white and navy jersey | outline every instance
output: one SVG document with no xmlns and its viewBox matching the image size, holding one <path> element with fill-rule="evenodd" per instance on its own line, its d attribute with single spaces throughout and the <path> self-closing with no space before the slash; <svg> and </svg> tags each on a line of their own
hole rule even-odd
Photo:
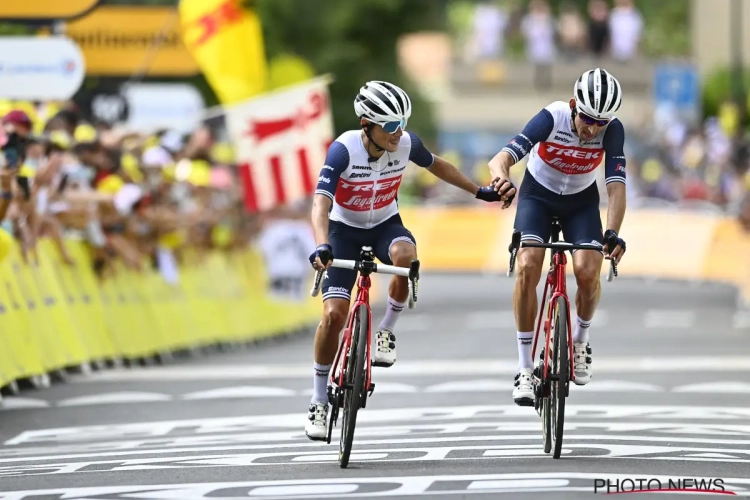
<svg viewBox="0 0 750 500">
<path fill-rule="evenodd" d="M 333 202 L 329 218 L 353 227 L 368 229 L 378 225 L 398 213 L 397 194 L 405 170 L 410 160 L 420 167 L 429 168 L 434 163 L 434 157 L 416 135 L 404 132 L 400 140 L 399 147 L 395 153 L 385 153 L 378 159 L 372 162 L 363 142 L 361 130 L 352 130 L 344 133 L 333 142 L 329 148 L 325 163 L 320 173 L 315 193 L 329 197 Z"/>
<path fill-rule="evenodd" d="M 502 149 L 508 152 L 517 163 L 530 152 L 527 168 L 529 172 L 541 185 L 558 194 L 567 195 L 580 192 L 596 182 L 596 169 L 605 157 L 605 183 L 618 182 L 626 183 L 624 148 L 625 135 L 623 125 L 617 118 L 613 118 L 596 137 L 588 141 L 581 141 L 572 129 L 571 110 L 568 102 L 558 101 L 547 106 L 529 121 L 521 133 Z"/>
</svg>

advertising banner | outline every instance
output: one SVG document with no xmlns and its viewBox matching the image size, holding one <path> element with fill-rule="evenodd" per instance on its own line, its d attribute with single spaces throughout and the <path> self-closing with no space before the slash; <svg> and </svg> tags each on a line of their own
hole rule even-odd
<svg viewBox="0 0 750 500">
<path fill-rule="evenodd" d="M 71 98 L 80 88 L 86 72 L 83 56 L 78 47 L 68 38 L 57 36 L 53 37 L 0 37 L 0 99 L 31 100 L 62 100 Z"/>
<path fill-rule="evenodd" d="M 66 24 L 66 34 L 80 46 L 86 60 L 87 70 L 90 75 L 103 76 L 128 76 L 141 73 L 147 76 L 189 76 L 199 73 L 199 68 L 183 42 L 177 9 L 171 7 L 101 6 L 94 10 L 90 14 Z"/>
<path fill-rule="evenodd" d="M 329 78 L 322 77 L 227 108 L 226 120 L 242 175 L 246 209 L 251 212 L 266 210 L 311 196 L 316 187 L 318 174 L 323 164 L 334 133 L 328 88 Z"/>
<path fill-rule="evenodd" d="M 0 2 L 0 19 L 13 20 L 31 20 L 35 21 L 44 20 L 49 20 L 49 21 L 74 18 L 83 15 L 92 10 L 100 3 L 100 0 L 32 0 L 14 1 L 8 0 Z"/>
</svg>

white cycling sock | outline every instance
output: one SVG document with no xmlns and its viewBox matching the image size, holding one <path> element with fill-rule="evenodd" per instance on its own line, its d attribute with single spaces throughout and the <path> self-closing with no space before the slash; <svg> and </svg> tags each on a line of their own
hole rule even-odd
<svg viewBox="0 0 750 500">
<path fill-rule="evenodd" d="M 519 362 L 518 367 L 519 371 L 522 369 L 533 369 L 532 348 L 534 333 L 533 331 L 531 332 L 517 332 Z"/>
<path fill-rule="evenodd" d="M 313 393 L 311 403 L 328 403 L 327 384 L 328 386 L 328 376 L 331 370 L 332 364 L 326 365 L 321 365 L 317 363 L 314 363 L 314 382 Z"/>
<path fill-rule="evenodd" d="M 588 342 L 589 338 L 588 332 L 591 325 L 591 320 L 586 321 L 577 316 L 576 317 L 576 325 L 574 329 L 573 338 L 573 343 L 584 343 Z"/>
<path fill-rule="evenodd" d="M 384 329 L 393 332 L 399 316 L 408 302 L 398 302 L 389 296 L 385 315 L 379 326 L 379 331 Z"/>
</svg>

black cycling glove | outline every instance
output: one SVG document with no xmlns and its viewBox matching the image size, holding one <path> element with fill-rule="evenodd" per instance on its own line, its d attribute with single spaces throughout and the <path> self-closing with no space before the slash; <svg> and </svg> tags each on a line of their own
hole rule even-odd
<svg viewBox="0 0 750 500">
<path fill-rule="evenodd" d="M 611 254 L 618 245 L 622 248 L 623 252 L 626 250 L 626 244 L 623 239 L 618 237 L 617 233 L 611 229 L 607 229 L 604 234 L 604 243 L 607 247 L 609 253 Z"/>
<path fill-rule="evenodd" d="M 316 258 L 319 258 L 321 262 L 325 265 L 334 258 L 332 248 L 330 244 L 322 244 L 317 247 L 314 253 L 310 255 L 309 259 L 311 264 L 314 265 Z"/>
</svg>

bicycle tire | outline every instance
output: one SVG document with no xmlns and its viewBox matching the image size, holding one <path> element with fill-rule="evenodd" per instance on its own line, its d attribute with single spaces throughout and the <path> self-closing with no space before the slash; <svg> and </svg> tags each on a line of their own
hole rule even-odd
<svg viewBox="0 0 750 500">
<path fill-rule="evenodd" d="M 345 377 L 345 385 L 351 384 L 351 388 L 344 390 L 343 418 L 340 443 L 339 464 L 341 469 L 348 466 L 353 443 L 357 414 L 365 393 L 365 370 L 367 339 L 367 330 L 369 326 L 369 314 L 366 305 L 361 305 L 354 311 L 355 317 L 352 335 L 351 351 L 348 358 Z"/>
<path fill-rule="evenodd" d="M 561 454 L 563 441 L 564 427 L 565 404 L 570 374 L 569 365 L 568 323 L 567 325 L 568 312 L 567 303 L 563 297 L 557 297 L 556 302 L 554 325 L 554 344 L 553 373 L 558 376 L 552 381 L 551 402 L 554 407 L 553 423 L 554 427 L 553 438 L 554 449 L 553 454 L 553 459 L 559 459 Z"/>
</svg>

